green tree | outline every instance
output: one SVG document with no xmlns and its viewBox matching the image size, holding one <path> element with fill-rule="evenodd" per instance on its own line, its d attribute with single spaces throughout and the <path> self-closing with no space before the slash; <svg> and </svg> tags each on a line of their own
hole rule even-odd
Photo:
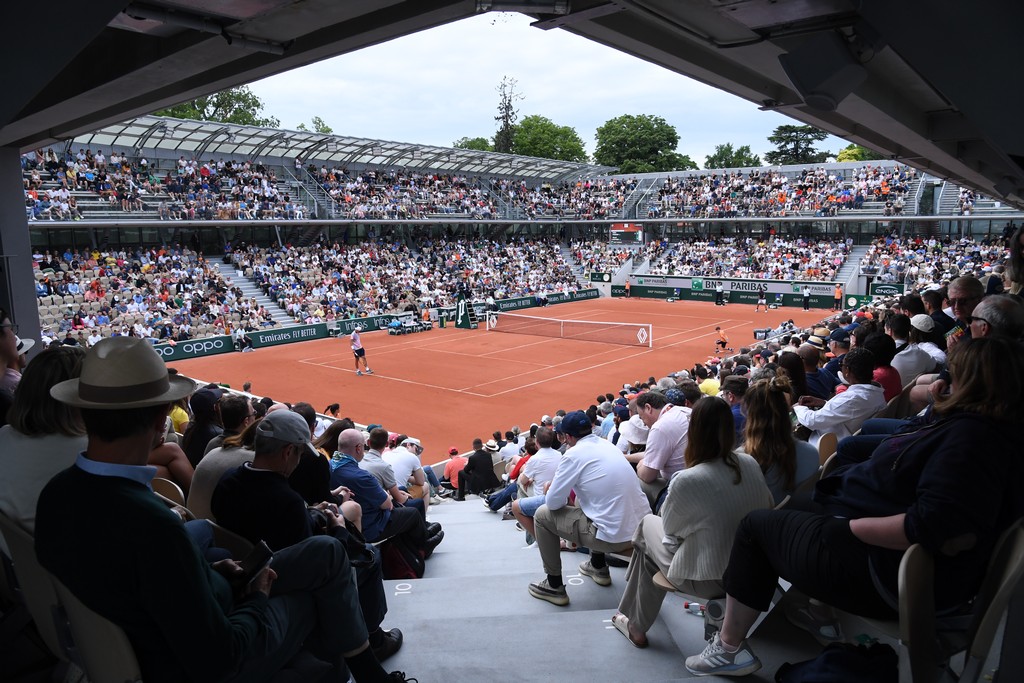
<svg viewBox="0 0 1024 683">
<path fill-rule="evenodd" d="M 319 116 L 313 116 L 311 120 L 312 130 L 314 132 L 322 134 L 329 134 L 333 133 L 333 129 Z M 298 123 L 297 130 L 309 132 L 310 129 L 303 123 Z"/>
<path fill-rule="evenodd" d="M 493 150 L 497 152 L 510 153 L 515 152 L 515 137 L 516 121 L 518 117 L 518 111 L 515 106 L 515 102 L 523 99 L 523 95 L 517 91 L 517 80 L 508 76 L 504 76 L 497 89 L 499 93 L 498 115 L 494 117 L 499 126 L 493 138 Z"/>
<path fill-rule="evenodd" d="M 675 151 L 680 139 L 676 130 L 661 117 L 650 115 L 622 115 L 608 121 L 597 129 L 594 159 L 598 164 L 618 167 L 621 173 L 638 173 L 697 169 L 698 167 L 690 158 Z"/>
<path fill-rule="evenodd" d="M 762 166 L 760 156 L 752 153 L 749 145 L 745 145 L 734 150 L 731 143 L 716 145 L 714 153 L 706 157 L 704 168 L 709 169 L 718 169 L 752 167 Z"/>
<path fill-rule="evenodd" d="M 828 133 L 809 125 L 782 125 L 777 127 L 768 139 L 777 148 L 766 153 L 765 158 L 768 163 L 774 165 L 789 165 L 825 163 L 833 155 L 828 152 L 820 152 L 814 148 L 814 144 L 823 141 L 828 137 Z"/>
<path fill-rule="evenodd" d="M 493 151 L 493 147 L 487 139 L 483 137 L 477 137 L 471 138 L 467 137 L 463 137 L 453 143 L 453 148 L 484 151 Z"/>
<path fill-rule="evenodd" d="M 516 153 L 527 156 L 577 162 L 586 162 L 587 156 L 583 142 L 573 127 L 559 126 L 544 116 L 532 115 L 526 117 L 516 126 L 513 145 Z"/>
<path fill-rule="evenodd" d="M 275 117 L 262 117 L 264 103 L 246 86 L 241 86 L 184 102 L 169 108 L 155 112 L 156 115 L 185 119 L 209 121 L 274 128 L 280 127 L 280 121 Z"/>
<path fill-rule="evenodd" d="M 883 159 L 882 155 L 872 150 L 856 144 L 851 144 L 839 151 L 836 157 L 836 162 L 857 161 L 865 161 Z"/>
</svg>

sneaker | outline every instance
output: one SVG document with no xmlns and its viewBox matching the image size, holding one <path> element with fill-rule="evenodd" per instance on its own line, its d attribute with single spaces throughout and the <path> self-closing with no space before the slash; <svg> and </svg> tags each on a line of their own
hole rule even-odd
<svg viewBox="0 0 1024 683">
<path fill-rule="evenodd" d="M 396 671 L 388 673 L 385 679 L 386 683 L 418 683 L 418 679 L 414 678 L 409 678 L 404 672 Z"/>
<path fill-rule="evenodd" d="M 376 647 L 370 646 L 378 662 L 382 662 L 397 653 L 403 644 L 404 638 L 402 632 L 396 628 L 386 630 L 381 629 L 382 636 L 379 643 Z"/>
<path fill-rule="evenodd" d="M 366 374 L 373 374 L 373 373 L 372 369 L 368 368 L 366 370 Z"/>
<path fill-rule="evenodd" d="M 360 370 L 357 370 L 356 373 L 357 376 L 362 376 L 363 374 L 364 373 Z"/>
<path fill-rule="evenodd" d="M 509 511 L 507 511 L 502 513 L 502 521 L 507 521 L 515 519 L 515 517 L 513 513 Z"/>
<path fill-rule="evenodd" d="M 811 635 L 822 645 L 826 646 L 832 643 L 845 641 L 841 625 L 836 619 L 819 619 L 812 613 L 809 604 L 795 604 L 788 606 L 785 610 L 785 616 L 790 623 L 806 631 Z"/>
<path fill-rule="evenodd" d="M 541 582 L 531 583 L 528 588 L 529 592 L 533 597 L 550 602 L 555 605 L 561 606 L 565 606 L 569 604 L 569 599 L 564 585 L 556 589 L 551 587 L 546 577 Z"/>
<path fill-rule="evenodd" d="M 596 583 L 601 586 L 611 586 L 610 572 L 608 567 L 597 568 L 593 567 L 590 559 L 579 565 L 579 570 L 581 574 L 588 576 Z"/>
<path fill-rule="evenodd" d="M 722 645 L 719 633 L 715 633 L 701 654 L 688 657 L 685 662 L 686 669 L 691 673 L 697 676 L 713 675 L 726 676 L 744 676 L 761 669 L 761 663 L 744 641 L 735 652 L 727 652 Z"/>
<path fill-rule="evenodd" d="M 444 499 L 438 496 L 432 496 L 429 500 L 430 505 L 437 505 L 441 504 L 444 500 Z"/>
</svg>

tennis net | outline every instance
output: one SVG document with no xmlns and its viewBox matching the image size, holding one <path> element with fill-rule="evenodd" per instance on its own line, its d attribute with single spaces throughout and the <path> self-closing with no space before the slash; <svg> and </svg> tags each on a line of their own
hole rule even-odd
<svg viewBox="0 0 1024 683">
<path fill-rule="evenodd" d="M 651 324 L 567 320 L 543 318 L 511 313 L 487 312 L 487 327 L 489 331 L 601 342 L 653 348 L 653 330 Z"/>
</svg>

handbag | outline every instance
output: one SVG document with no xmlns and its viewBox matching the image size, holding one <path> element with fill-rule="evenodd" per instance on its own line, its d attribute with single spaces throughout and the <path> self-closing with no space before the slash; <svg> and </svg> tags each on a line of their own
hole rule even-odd
<svg viewBox="0 0 1024 683">
<path fill-rule="evenodd" d="M 332 526 L 329 513 L 314 507 L 307 507 L 308 512 L 313 528 L 314 535 L 331 535 L 341 542 L 347 552 L 350 563 L 353 567 L 365 567 L 374 564 L 375 554 L 367 547 L 367 543 L 360 530 L 350 520 L 344 519 L 344 526 Z"/>
</svg>

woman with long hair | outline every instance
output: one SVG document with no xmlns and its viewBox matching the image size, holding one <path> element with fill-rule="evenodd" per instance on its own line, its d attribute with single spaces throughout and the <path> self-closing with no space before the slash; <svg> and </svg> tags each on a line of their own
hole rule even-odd
<svg viewBox="0 0 1024 683">
<path fill-rule="evenodd" d="M 708 397 L 697 401 L 690 417 L 688 439 L 684 454 L 686 468 L 672 478 L 660 515 L 646 515 L 633 538 L 634 549 L 627 573 L 627 585 L 611 623 L 635 646 L 642 648 L 648 645 L 646 634 L 658 616 L 666 592 L 653 584 L 653 577 L 659 570 L 682 592 L 704 598 L 715 598 L 724 595 L 723 574 L 729 559 L 733 536 L 740 521 L 749 511 L 772 507 L 773 501 L 757 463 L 750 455 L 734 452 L 734 420 L 729 404 L 719 397 Z"/>
<path fill-rule="evenodd" d="M 71 466 L 87 444 L 84 425 L 77 409 L 51 399 L 49 389 L 58 383 L 79 377 L 85 350 L 79 347 L 56 345 L 41 352 L 28 364 L 16 389 L 7 416 L 8 424 L 0 428 L 0 469 L 5 474 L 0 479 L 0 511 L 17 522 L 29 532 L 34 532 L 36 505 L 40 491 L 55 474 Z"/>
<path fill-rule="evenodd" d="M 691 673 L 741 675 L 757 670 L 761 665 L 744 638 L 760 613 L 768 608 L 780 577 L 805 595 L 848 612 L 872 618 L 891 619 L 896 616 L 899 565 L 906 549 L 919 542 L 934 560 L 934 591 L 936 612 L 954 611 L 976 598 L 999 536 L 1024 515 L 1024 460 L 1020 459 L 1019 425 L 1024 418 L 1024 349 L 1019 342 L 1002 337 L 983 337 L 953 346 L 948 357 L 952 392 L 934 403 L 936 421 L 912 432 L 895 435 L 882 441 L 866 461 L 844 467 L 817 483 L 815 497 L 822 511 L 773 510 L 752 512 L 745 517 L 735 535 L 726 575 L 727 602 L 723 627 L 701 654 L 689 657 L 685 664 Z M 808 610 L 797 624 L 819 636 L 828 616 Z"/>
<path fill-rule="evenodd" d="M 790 387 L 790 404 L 795 403 L 800 397 L 808 394 L 806 377 L 806 373 L 803 362 L 798 354 L 790 351 L 785 351 L 780 354 L 777 363 L 785 372 L 777 375 L 787 377 Z"/>
<path fill-rule="evenodd" d="M 760 380 L 749 387 L 743 397 L 742 410 L 746 417 L 743 450 L 757 461 L 776 504 L 792 493 L 803 481 L 815 474 L 819 466 L 818 450 L 808 443 L 794 438 L 790 410 L 791 385 L 786 377 L 777 377 L 769 380 Z"/>
</svg>

